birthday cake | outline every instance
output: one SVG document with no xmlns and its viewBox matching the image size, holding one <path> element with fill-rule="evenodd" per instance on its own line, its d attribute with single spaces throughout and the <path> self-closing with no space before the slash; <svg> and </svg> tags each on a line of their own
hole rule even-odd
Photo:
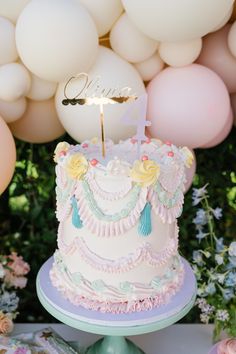
<svg viewBox="0 0 236 354">
<path fill-rule="evenodd" d="M 105 141 L 106 156 L 102 157 L 101 142 L 96 138 L 77 145 L 70 145 L 64 141 L 58 144 L 55 151 L 57 208 L 56 213 L 59 222 L 58 235 L 58 248 L 54 255 L 54 261 L 50 276 L 53 285 L 73 304 L 101 312 L 126 313 L 151 309 L 166 303 L 180 290 L 184 279 L 184 268 L 178 252 L 178 227 L 176 219 L 180 216 L 184 199 L 185 169 L 191 165 L 193 157 L 188 147 L 178 148 L 169 142 L 164 143 L 155 139 L 147 139 L 137 150 L 137 143 L 133 138 L 116 144 L 109 140 Z"/>
</svg>

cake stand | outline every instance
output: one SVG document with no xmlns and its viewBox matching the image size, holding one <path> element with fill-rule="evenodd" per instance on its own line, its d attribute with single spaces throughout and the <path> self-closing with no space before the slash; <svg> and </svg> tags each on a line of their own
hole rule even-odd
<svg viewBox="0 0 236 354">
<path fill-rule="evenodd" d="M 159 330 L 171 325 L 179 320 L 187 314 L 195 302 L 196 292 L 196 281 L 192 269 L 186 260 L 182 259 L 185 270 L 185 278 L 184 283 L 181 289 L 176 295 L 172 297 L 170 303 L 148 311 L 143 311 L 127 314 L 110 314 L 86 309 L 82 307 L 73 305 L 67 300 L 62 297 L 60 293 L 52 284 L 49 277 L 49 272 L 52 266 L 53 260 L 53 256 L 49 260 L 44 263 L 39 272 L 37 278 L 37 292 L 40 302 L 50 314 L 60 321 L 74 328 L 93 333 L 105 336 L 87 349 L 86 354 L 144 354 L 144 352 L 123 336 L 134 335 L 147 333 Z"/>
</svg>

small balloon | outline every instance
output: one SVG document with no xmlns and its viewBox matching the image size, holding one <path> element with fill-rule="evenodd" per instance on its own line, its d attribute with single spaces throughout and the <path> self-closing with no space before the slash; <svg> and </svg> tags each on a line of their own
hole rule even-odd
<svg viewBox="0 0 236 354">
<path fill-rule="evenodd" d="M 54 96 L 55 93 L 57 88 L 57 83 L 44 80 L 38 77 L 32 73 L 30 73 L 31 75 L 31 86 L 26 96 L 31 99 L 34 100 L 45 100 L 49 99 Z"/>
<path fill-rule="evenodd" d="M 149 81 L 155 77 L 164 67 L 164 65 L 165 65 L 163 61 L 160 57 L 160 56 L 157 51 L 156 53 L 149 58 L 142 62 L 141 62 L 134 64 L 134 66 L 137 70 L 144 81 Z"/>
<path fill-rule="evenodd" d="M 16 149 L 14 140 L 12 134 L 4 120 L 0 117 L 0 164 L 1 168 L 0 183 L 0 194 L 2 194 L 9 184 L 12 178 L 15 169 L 16 157 Z"/>
<path fill-rule="evenodd" d="M 5 18 L 0 16 L 0 65 L 6 64 L 12 62 L 13 62 L 18 58 L 18 54 L 16 49 L 15 36 L 15 28 L 13 24 L 7 19 Z"/>
<path fill-rule="evenodd" d="M 21 97 L 21 98 L 15 101 L 10 102 L 6 101 L 0 100 L 0 115 L 4 120 L 6 123 L 10 123 L 19 119 L 22 117 L 26 110 L 26 107 L 27 105 L 25 97 Z"/>
</svg>

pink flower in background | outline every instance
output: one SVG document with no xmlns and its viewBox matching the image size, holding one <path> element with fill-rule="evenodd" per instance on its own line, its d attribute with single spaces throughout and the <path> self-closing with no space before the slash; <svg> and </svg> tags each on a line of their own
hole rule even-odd
<svg viewBox="0 0 236 354">
<path fill-rule="evenodd" d="M 15 274 L 13 275 L 20 276 L 25 275 L 29 272 L 30 268 L 29 264 L 24 261 L 22 257 L 23 256 L 17 256 L 17 253 L 13 252 L 12 253 L 9 257 L 10 260 L 7 265 L 12 271 Z"/>
<path fill-rule="evenodd" d="M 19 349 L 18 347 L 14 353 L 15 354 L 26 354 L 30 351 L 26 348 L 24 347 L 19 347 Z"/>
<path fill-rule="evenodd" d="M 10 333 L 13 329 L 13 322 L 10 315 L 9 314 L 5 314 L 0 312 L 0 334 L 6 334 Z"/>
<path fill-rule="evenodd" d="M 27 278 L 22 276 L 15 276 L 10 270 L 6 270 L 5 273 L 5 279 L 4 279 L 7 285 L 11 287 L 11 286 L 17 288 L 21 288 L 19 289 L 25 288 L 25 287 L 27 283 Z"/>
</svg>

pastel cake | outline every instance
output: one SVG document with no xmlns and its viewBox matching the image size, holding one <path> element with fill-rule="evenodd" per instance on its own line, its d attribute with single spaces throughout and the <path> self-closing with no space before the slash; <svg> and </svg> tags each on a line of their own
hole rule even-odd
<svg viewBox="0 0 236 354">
<path fill-rule="evenodd" d="M 184 268 L 178 252 L 178 228 L 176 219 L 181 215 L 184 197 L 185 169 L 191 165 L 193 157 L 188 147 L 178 148 L 169 142 L 164 143 L 155 139 L 149 139 L 141 145 L 139 155 L 137 155 L 137 143 L 133 138 L 116 144 L 110 140 L 106 140 L 106 158 L 102 157 L 100 141 L 96 138 L 74 146 L 65 142 L 59 143 L 55 151 L 56 173 L 57 218 L 59 222 L 58 235 L 58 248 L 54 255 L 54 262 L 50 274 L 53 285 L 72 303 L 86 308 L 104 312 L 123 313 L 152 309 L 170 301 L 171 297 L 179 291 L 184 279 Z"/>
</svg>

